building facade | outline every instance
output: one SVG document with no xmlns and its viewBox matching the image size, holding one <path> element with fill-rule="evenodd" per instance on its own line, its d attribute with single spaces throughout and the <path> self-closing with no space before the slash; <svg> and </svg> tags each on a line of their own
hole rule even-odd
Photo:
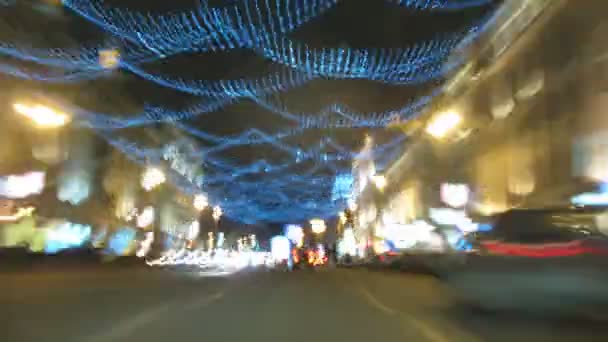
<svg viewBox="0 0 608 342">
<path fill-rule="evenodd" d="M 386 174 L 388 185 L 381 196 L 373 196 L 373 227 L 400 224 L 410 224 L 418 220 L 432 221 L 433 208 L 453 207 L 445 197 L 447 184 L 467 186 L 466 203 L 460 209 L 471 215 L 488 215 L 521 206 L 533 207 L 568 204 L 573 195 L 590 190 L 597 184 L 608 181 L 608 117 L 604 114 L 608 101 L 608 22 L 603 14 L 608 10 L 607 2 L 562 0 L 557 1 L 505 1 L 482 38 L 465 50 L 454 52 L 467 55 L 467 62 L 446 83 L 443 94 L 427 107 L 422 117 L 433 118 L 438 112 L 453 111 L 463 118 L 461 125 L 448 138 L 436 139 L 420 131 L 407 152 L 392 164 Z M 372 205 L 360 202 L 359 210 L 366 213 Z M 450 196 L 464 196 L 462 190 Z"/>
</svg>

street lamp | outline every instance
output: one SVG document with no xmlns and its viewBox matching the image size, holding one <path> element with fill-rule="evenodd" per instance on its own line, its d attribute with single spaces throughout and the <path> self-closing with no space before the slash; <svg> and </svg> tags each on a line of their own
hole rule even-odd
<svg viewBox="0 0 608 342">
<path fill-rule="evenodd" d="M 141 185 L 144 190 L 149 191 L 164 183 L 166 181 L 166 177 L 163 171 L 158 168 L 154 167 L 149 167 L 143 172 L 141 180 Z"/>
<path fill-rule="evenodd" d="M 372 181 L 378 190 L 383 191 L 385 188 L 387 184 L 387 182 L 386 177 L 382 175 L 376 175 L 372 176 Z"/>
<path fill-rule="evenodd" d="M 26 117 L 33 121 L 38 126 L 42 128 L 56 128 L 64 126 L 70 121 L 70 117 L 64 113 L 43 105 L 38 104 L 34 105 L 29 105 L 21 103 L 16 103 L 12 106 L 17 113 Z"/>
<path fill-rule="evenodd" d="M 215 206 L 213 209 L 212 216 L 217 225 L 217 223 L 223 214 L 223 212 L 220 206 Z"/>
<path fill-rule="evenodd" d="M 456 112 L 452 111 L 448 111 L 440 114 L 436 117 L 428 124 L 426 128 L 426 132 L 435 138 L 440 139 L 444 137 L 451 131 L 458 127 L 462 123 L 462 118 L 460 114 Z"/>
<path fill-rule="evenodd" d="M 206 195 L 204 194 L 198 194 L 194 196 L 193 205 L 196 210 L 201 211 L 207 208 L 208 206 L 208 199 Z"/>
<path fill-rule="evenodd" d="M 310 222 L 311 228 L 313 233 L 317 234 L 321 234 L 325 232 L 326 230 L 326 225 L 324 220 L 320 219 L 311 219 Z"/>
<path fill-rule="evenodd" d="M 218 230 L 219 221 L 221 217 L 223 214 L 223 212 L 220 206 L 217 205 L 213 207 L 212 213 L 212 217 L 214 221 L 215 225 L 215 232 L 218 232 L 219 228 Z"/>
</svg>

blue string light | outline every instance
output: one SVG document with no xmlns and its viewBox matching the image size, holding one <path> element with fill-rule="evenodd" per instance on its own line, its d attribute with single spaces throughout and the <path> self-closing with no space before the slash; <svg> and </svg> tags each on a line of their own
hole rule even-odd
<svg viewBox="0 0 608 342">
<path fill-rule="evenodd" d="M 104 44 L 68 49 L 35 49 L 12 43 L 0 43 L 0 54 L 46 66 L 49 72 L 38 72 L 7 64 L 0 65 L 0 72 L 25 79 L 50 82 L 72 82 L 103 77 L 112 71 L 100 63 L 100 55 L 106 50 L 117 51 L 116 67 L 158 84 L 202 97 L 198 102 L 184 109 L 176 110 L 147 104 L 141 112 L 128 115 L 108 115 L 70 106 L 62 106 L 74 115 L 74 124 L 90 128 L 134 161 L 143 165 L 163 164 L 164 147 L 144 147 L 120 137 L 120 129 L 143 126 L 161 122 L 170 124 L 203 141 L 206 146 L 187 153 L 194 160 L 200 160 L 207 174 L 202 181 L 192 181 L 172 170 L 166 171 L 169 181 L 186 194 L 207 193 L 214 204 L 221 205 L 227 215 L 247 223 L 262 221 L 304 220 L 313 216 L 330 217 L 345 206 L 345 196 L 332 196 L 332 190 L 350 170 L 349 160 L 369 158 L 373 155 L 391 156 L 405 148 L 406 137 L 400 134 L 386 143 L 374 147 L 372 153 L 362 155 L 354 147 L 342 145 L 332 137 L 323 137 L 318 144 L 300 144 L 291 142 L 310 131 L 331 128 L 384 128 L 393 122 L 413 119 L 441 89 L 396 109 L 379 112 L 361 113 L 340 103 L 329 104 L 318 112 L 300 112 L 292 109 L 280 99 L 278 94 L 320 78 L 345 79 L 365 79 L 397 85 L 427 82 L 441 77 L 462 64 L 464 56 L 454 55 L 454 51 L 465 47 L 486 30 L 491 20 L 485 18 L 463 31 L 405 48 L 391 49 L 314 48 L 290 38 L 289 33 L 335 7 L 338 0 L 241 0 L 213 8 L 204 0 L 194 9 L 165 15 L 136 12 L 128 9 L 108 8 L 102 0 L 63 0 L 65 6 L 113 35 L 113 39 Z M 151 63 L 185 52 L 223 51 L 243 48 L 248 49 L 284 68 L 258 78 L 210 81 L 167 76 L 153 72 Z M 254 128 L 232 136 L 213 134 L 194 127 L 188 122 L 200 115 L 214 112 L 243 100 L 250 101 L 288 121 L 289 128 L 270 133 Z M 488 4 L 491 0 L 386 0 L 398 5 L 417 10 L 456 10 Z M 243 165 L 229 158 L 232 149 L 242 146 L 262 146 L 277 151 L 282 161 L 261 159 Z"/>
<path fill-rule="evenodd" d="M 217 184 L 206 183 L 205 190 L 211 197 L 218 199 L 214 202 L 220 204 L 226 213 L 243 222 L 250 223 L 261 221 L 280 221 L 288 215 L 294 219 L 306 219 L 312 216 L 331 216 L 344 205 L 343 204 L 325 199 L 321 194 L 332 186 L 336 174 L 341 174 L 348 171 L 348 168 L 337 170 L 335 174 L 325 177 L 315 175 L 320 170 L 318 166 L 303 174 L 297 175 L 292 173 L 279 176 L 275 173 L 264 182 L 228 182 L 216 179 Z M 123 139 L 110 137 L 107 133 L 100 132 L 100 135 L 106 139 L 112 145 L 137 162 L 146 165 L 159 163 L 157 156 L 149 154 L 151 150 L 138 147 L 134 144 Z M 172 183 L 182 191 L 188 194 L 195 194 L 203 190 L 194 185 L 176 173 L 169 171 L 168 176 Z M 298 187 L 296 191 L 294 185 L 303 185 L 307 187 Z"/>
<path fill-rule="evenodd" d="M 443 10 L 454 11 L 466 9 L 475 7 L 479 7 L 491 4 L 494 0 L 386 0 L 386 1 L 397 4 L 401 6 L 422 10 Z"/>
<path fill-rule="evenodd" d="M 261 55 L 275 62 L 307 74 L 319 77 L 371 79 L 389 83 L 401 84 L 416 83 L 422 78 L 420 74 L 428 72 L 428 68 L 438 64 L 465 37 L 476 34 L 480 25 L 477 23 L 467 30 L 447 38 L 421 43 L 408 48 L 398 49 L 362 49 L 340 48 L 311 49 L 306 44 L 294 41 L 278 33 L 289 30 L 277 28 L 276 20 L 263 21 L 269 14 L 264 12 L 258 1 L 254 1 L 254 6 L 249 6 L 249 1 L 244 1 L 244 10 L 237 7 L 210 10 L 213 14 L 198 15 L 210 19 L 213 27 L 217 31 L 205 30 L 205 37 L 210 36 L 210 32 L 214 32 L 215 46 L 226 49 L 231 48 L 249 48 Z M 161 56 L 194 49 L 186 32 L 197 31 L 188 18 L 194 15 L 175 15 L 169 18 L 123 12 L 117 9 L 109 14 L 98 14 L 106 19 L 95 22 L 111 32 L 137 32 L 138 38 L 119 33 L 121 38 L 149 46 L 153 46 L 156 51 L 164 51 Z M 138 74 L 143 73 L 139 67 L 128 62 L 122 66 Z M 149 80 L 172 85 L 174 82 L 149 76 Z M 66 1 L 67 6 L 74 6 L 75 1 Z M 238 27 L 229 27 L 228 23 L 239 23 Z M 145 27 L 147 40 L 141 40 Z M 190 85 L 181 90 L 193 92 Z M 325 5 L 331 5 L 336 1 L 324 1 Z M 107 17 L 116 17 L 117 24 Z M 196 41 L 200 41 L 200 35 L 196 35 Z M 311 6 L 316 9 L 324 6 Z M 208 51 L 200 48 L 195 51 Z M 173 32 L 181 32 L 177 36 Z M 84 15 L 81 9 L 78 13 Z"/>
</svg>

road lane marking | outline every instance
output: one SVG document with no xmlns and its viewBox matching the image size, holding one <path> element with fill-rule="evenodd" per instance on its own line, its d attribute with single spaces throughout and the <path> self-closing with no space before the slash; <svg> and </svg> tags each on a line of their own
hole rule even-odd
<svg viewBox="0 0 608 342">
<path fill-rule="evenodd" d="M 160 319 L 173 309 L 190 310 L 206 306 L 224 297 L 224 292 L 220 291 L 209 296 L 204 297 L 191 303 L 184 305 L 184 299 L 175 300 L 158 306 L 140 313 L 112 327 L 106 332 L 84 340 L 90 342 L 119 341 L 129 337 L 138 330 Z"/>
<path fill-rule="evenodd" d="M 396 310 L 386 305 L 380 300 L 365 288 L 362 286 L 358 286 L 359 292 L 366 301 L 372 306 L 390 316 L 397 316 L 401 322 L 408 326 L 413 327 L 423 336 L 429 341 L 434 342 L 449 342 L 454 340 L 447 337 L 444 334 L 439 332 L 439 330 L 410 314 Z M 467 336 L 467 341 L 478 341 L 479 339 L 473 336 Z M 461 334 L 464 333 L 458 329 Z"/>
<path fill-rule="evenodd" d="M 442 334 L 438 332 L 438 330 L 418 319 L 411 315 L 406 313 L 400 312 L 400 319 L 406 322 L 407 325 L 413 326 L 420 332 L 429 340 L 435 342 L 449 342 L 451 341 Z"/>
<path fill-rule="evenodd" d="M 359 290 L 360 292 L 370 305 L 390 315 L 395 315 L 396 311 L 385 305 L 381 302 L 379 300 L 363 287 L 360 287 Z"/>
<path fill-rule="evenodd" d="M 412 326 L 431 342 L 449 342 L 450 340 L 439 333 L 432 327 L 417 319 L 412 315 L 395 310 L 389 307 L 384 304 L 365 288 L 359 285 L 359 291 L 370 305 L 389 315 L 393 316 L 397 315 L 400 320 L 410 326 Z"/>
<path fill-rule="evenodd" d="M 224 292 L 219 292 L 207 297 L 203 297 L 203 298 L 194 302 L 184 306 L 183 309 L 186 310 L 191 310 L 200 308 L 205 306 L 224 297 Z"/>
</svg>

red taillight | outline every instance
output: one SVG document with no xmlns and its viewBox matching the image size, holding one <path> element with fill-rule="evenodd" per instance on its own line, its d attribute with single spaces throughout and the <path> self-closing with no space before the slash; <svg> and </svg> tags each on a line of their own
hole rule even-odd
<svg viewBox="0 0 608 342">
<path fill-rule="evenodd" d="M 582 255 L 586 254 L 603 255 L 608 255 L 608 245 L 604 244 L 599 244 L 583 240 L 578 240 L 567 243 L 556 243 L 535 245 L 527 244 L 515 244 L 498 242 L 494 241 L 481 243 L 483 247 L 488 253 L 496 255 L 515 256 L 543 258 L 546 257 L 562 257 Z"/>
</svg>

